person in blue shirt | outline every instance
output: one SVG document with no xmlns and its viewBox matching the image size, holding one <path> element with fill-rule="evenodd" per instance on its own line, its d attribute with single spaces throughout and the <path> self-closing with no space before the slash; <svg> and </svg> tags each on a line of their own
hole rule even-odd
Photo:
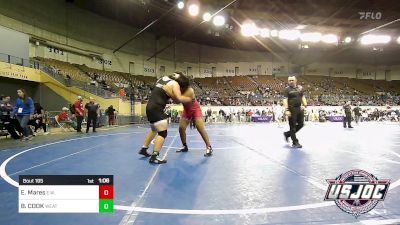
<svg viewBox="0 0 400 225">
<path fill-rule="evenodd" d="M 19 122 L 24 131 L 24 137 L 21 141 L 32 140 L 33 135 L 32 137 L 31 131 L 28 125 L 29 119 L 33 119 L 34 111 L 34 107 L 33 100 L 29 97 L 24 89 L 19 89 L 17 90 L 18 98 L 16 99 L 16 103 L 14 107 L 13 114 Z"/>
</svg>

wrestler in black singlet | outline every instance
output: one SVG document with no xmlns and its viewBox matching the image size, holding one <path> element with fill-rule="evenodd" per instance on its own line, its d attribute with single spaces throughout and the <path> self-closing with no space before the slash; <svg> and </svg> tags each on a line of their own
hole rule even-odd
<svg viewBox="0 0 400 225">
<path fill-rule="evenodd" d="M 168 118 L 168 115 L 164 112 L 166 105 L 168 102 L 170 98 L 164 90 L 163 87 L 172 80 L 172 79 L 166 76 L 165 76 L 156 81 L 156 85 L 152 91 L 151 94 L 150 98 L 146 107 L 146 112 L 148 120 L 152 124 L 159 121 L 164 120 Z"/>
</svg>

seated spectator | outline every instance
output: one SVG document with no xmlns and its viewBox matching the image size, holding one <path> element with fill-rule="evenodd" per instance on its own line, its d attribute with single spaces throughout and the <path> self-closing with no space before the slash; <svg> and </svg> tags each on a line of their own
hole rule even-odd
<svg viewBox="0 0 400 225">
<path fill-rule="evenodd" d="M 12 118 L 14 117 L 12 113 L 13 111 L 13 107 L 10 103 L 10 96 L 3 96 L 3 94 L 0 98 L 0 119 L 3 124 L 4 124 L 4 128 L 6 129 L 13 139 L 20 139 L 22 136 L 24 131 L 17 119 Z"/>
<path fill-rule="evenodd" d="M 57 122 L 66 124 L 68 129 L 70 127 L 71 127 L 76 130 L 77 128 L 77 123 L 70 118 L 68 113 L 69 109 L 67 107 L 63 107 L 61 112 L 58 114 L 58 118 Z"/>
<path fill-rule="evenodd" d="M 27 124 L 34 127 L 34 136 L 35 134 L 39 128 L 42 128 L 44 132 L 44 135 L 50 134 L 47 132 L 46 125 L 44 117 L 45 116 L 45 112 L 44 110 L 39 103 L 34 103 L 35 113 L 33 116 L 33 120 L 32 118 Z"/>
<path fill-rule="evenodd" d="M 125 97 L 126 95 L 126 93 L 124 87 L 121 87 L 120 91 L 119 89 L 119 96 L 121 97 Z"/>
</svg>

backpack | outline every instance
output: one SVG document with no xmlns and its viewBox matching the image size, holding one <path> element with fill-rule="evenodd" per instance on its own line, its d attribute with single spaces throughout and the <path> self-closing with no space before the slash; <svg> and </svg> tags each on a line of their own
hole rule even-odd
<svg viewBox="0 0 400 225">
<path fill-rule="evenodd" d="M 71 114 L 75 114 L 76 111 L 75 108 L 74 104 L 70 104 L 69 111 L 70 109 Z"/>
</svg>

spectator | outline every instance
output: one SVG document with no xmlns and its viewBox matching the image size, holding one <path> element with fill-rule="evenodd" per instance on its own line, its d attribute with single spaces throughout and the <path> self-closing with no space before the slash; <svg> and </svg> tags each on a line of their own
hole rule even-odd
<svg viewBox="0 0 400 225">
<path fill-rule="evenodd" d="M 70 118 L 68 113 L 68 109 L 67 107 L 63 107 L 61 112 L 58 115 L 57 122 L 61 122 L 67 125 L 68 126 L 74 127 L 73 128 L 73 129 L 77 130 L 77 125 L 75 121 L 71 120 L 71 118 Z M 68 128 L 70 127 L 66 127 Z"/>
<path fill-rule="evenodd" d="M 18 97 L 16 101 L 16 103 L 13 110 L 13 115 L 16 117 L 20 124 L 23 129 L 24 139 L 23 137 L 22 141 L 32 140 L 33 136 L 32 137 L 32 132 L 28 126 L 29 119 L 33 119 L 34 109 L 33 100 L 29 97 L 24 89 L 18 89 L 17 91 Z"/>
<path fill-rule="evenodd" d="M 77 119 L 77 132 L 82 132 L 81 129 L 81 127 L 84 115 L 83 100 L 83 99 L 80 95 L 79 97 L 78 95 L 77 100 L 74 104 L 74 112 Z"/>
<path fill-rule="evenodd" d="M 115 125 L 115 111 L 116 111 L 113 107 L 113 105 L 111 105 L 106 109 L 105 113 L 108 117 L 109 126 L 111 126 Z"/>
<path fill-rule="evenodd" d="M 124 87 L 121 87 L 119 91 L 119 96 L 121 97 L 125 97 L 126 95 L 126 93 Z"/>
<path fill-rule="evenodd" d="M 4 125 L 4 126 L 13 139 L 20 139 L 23 133 L 23 130 L 19 123 L 17 119 L 14 119 L 12 114 L 13 110 L 13 106 L 10 103 L 10 96 L 3 96 L 3 94 L 0 98 L 0 119 Z"/>
<path fill-rule="evenodd" d="M 45 112 L 41 105 L 38 103 L 34 103 L 35 113 L 32 120 L 29 121 L 28 125 L 30 125 L 34 127 L 34 133 L 36 133 L 39 128 L 43 128 L 44 134 L 45 135 L 46 135 L 50 132 L 47 132 L 44 116 L 45 116 Z"/>
<path fill-rule="evenodd" d="M 87 123 L 86 134 L 87 132 L 88 134 L 91 123 L 92 123 L 93 128 L 93 132 L 96 132 L 97 120 L 99 112 L 99 104 L 94 102 L 94 100 L 91 96 L 89 99 L 90 101 L 85 106 L 86 111 L 87 109 Z"/>
</svg>

